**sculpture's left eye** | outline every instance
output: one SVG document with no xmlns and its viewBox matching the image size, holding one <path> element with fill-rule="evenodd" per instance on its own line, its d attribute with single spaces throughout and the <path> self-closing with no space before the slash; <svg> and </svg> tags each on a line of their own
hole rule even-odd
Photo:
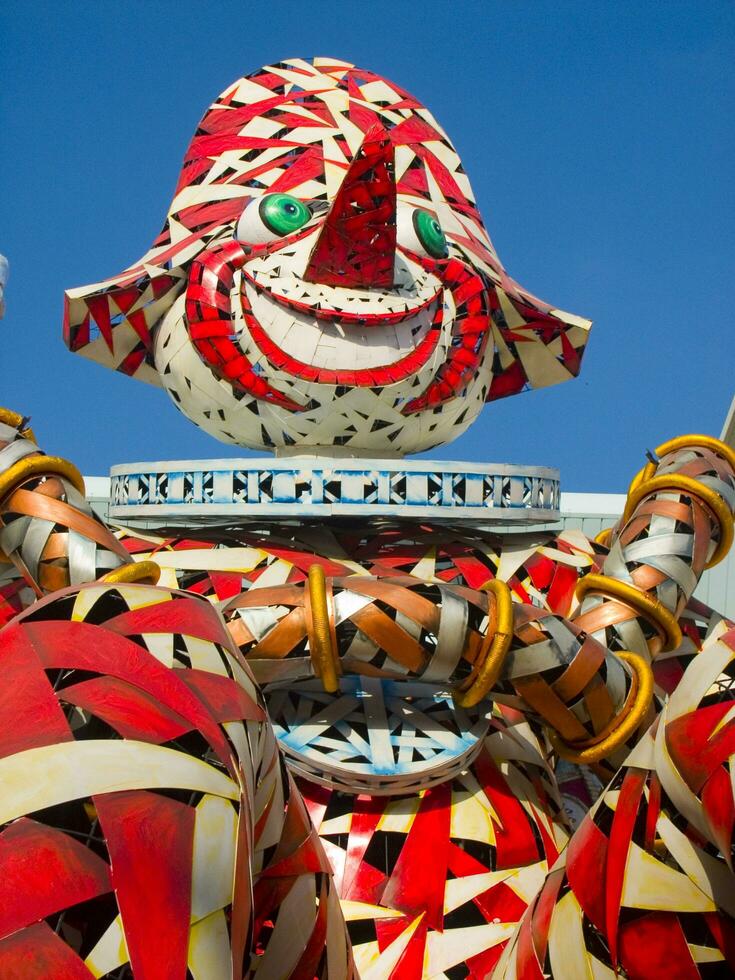
<svg viewBox="0 0 735 980">
<path fill-rule="evenodd" d="M 308 206 L 298 199 L 286 194 L 268 194 L 251 201 L 246 207 L 238 222 L 236 236 L 239 240 L 252 244 L 264 244 L 277 238 L 287 236 L 297 231 L 311 219 L 312 213 Z"/>
<path fill-rule="evenodd" d="M 399 207 L 397 217 L 397 238 L 399 243 L 414 252 L 427 255 L 436 259 L 446 258 L 448 254 L 448 246 L 446 238 L 437 218 L 433 213 L 419 208 L 410 209 L 405 207 Z"/>
</svg>

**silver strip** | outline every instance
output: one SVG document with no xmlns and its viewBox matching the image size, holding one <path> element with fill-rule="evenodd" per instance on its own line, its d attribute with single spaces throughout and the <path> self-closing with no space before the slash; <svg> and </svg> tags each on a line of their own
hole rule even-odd
<svg viewBox="0 0 735 980">
<path fill-rule="evenodd" d="M 445 586 L 439 585 L 442 599 L 436 649 L 432 658 L 422 676 L 423 681 L 444 681 L 450 678 L 455 670 L 464 648 L 468 621 L 468 612 L 467 603 L 463 598 L 452 593 Z"/>
</svg>

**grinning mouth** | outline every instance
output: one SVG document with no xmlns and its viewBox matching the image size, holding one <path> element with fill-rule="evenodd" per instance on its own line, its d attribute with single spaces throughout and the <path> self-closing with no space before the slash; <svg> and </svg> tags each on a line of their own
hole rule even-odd
<svg viewBox="0 0 735 980">
<path fill-rule="evenodd" d="M 397 250 L 392 286 L 381 290 L 313 283 L 304 279 L 309 243 L 300 241 L 248 261 L 240 243 L 234 240 L 216 245 L 191 265 L 185 301 L 188 334 L 200 357 L 221 380 L 257 399 L 295 413 L 305 411 L 311 394 L 301 392 L 307 404 L 295 401 L 276 387 L 278 371 L 303 383 L 381 389 L 410 379 L 410 393 L 398 388 L 394 404 L 404 416 L 435 409 L 458 396 L 476 376 L 490 336 L 490 302 L 485 278 L 459 259 L 449 258 L 433 271 Z M 238 318 L 231 304 L 239 294 L 241 321 L 233 334 Z M 418 377 L 424 365 L 431 377 Z M 414 394 L 416 387 L 425 383 L 422 393 Z M 269 373 L 265 361 L 277 370 Z"/>
<path fill-rule="evenodd" d="M 243 317 L 252 341 L 273 366 L 307 382 L 364 387 L 379 387 L 397 383 L 419 371 L 432 357 L 441 335 L 444 315 L 444 287 L 436 280 L 423 282 L 421 291 L 416 289 L 414 271 L 404 287 L 399 283 L 395 290 L 382 292 L 314 286 L 290 274 L 287 281 L 272 273 L 243 268 L 240 293 Z"/>
<path fill-rule="evenodd" d="M 332 307 L 326 304 L 324 298 L 300 299 L 295 296 L 288 296 L 274 288 L 261 282 L 245 268 L 242 269 L 243 278 L 259 293 L 267 294 L 280 305 L 322 320 L 362 325 L 367 327 L 398 323 L 413 317 L 437 302 L 442 292 L 441 285 L 426 299 L 417 303 L 399 294 L 386 303 L 388 307 L 385 312 L 375 313 L 358 304 L 374 300 L 365 289 L 356 298 L 340 296 L 340 308 Z M 355 290 L 350 290 L 350 294 L 354 294 Z"/>
<path fill-rule="evenodd" d="M 409 313 L 401 320 L 381 323 L 376 316 L 369 327 L 348 320 L 345 325 L 336 313 L 327 320 L 319 317 L 312 311 L 303 311 L 283 306 L 279 298 L 246 284 L 241 294 L 244 319 L 252 340 L 274 366 L 308 382 L 365 387 L 376 387 L 397 383 L 421 369 L 431 357 L 439 340 L 443 318 L 443 308 L 439 296 L 414 314 Z M 355 366 L 350 370 L 341 368 L 346 364 Z"/>
</svg>

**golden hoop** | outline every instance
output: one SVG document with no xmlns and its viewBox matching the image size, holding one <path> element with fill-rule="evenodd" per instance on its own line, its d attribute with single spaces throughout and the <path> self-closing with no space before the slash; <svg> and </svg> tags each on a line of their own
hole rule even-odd
<svg viewBox="0 0 735 980">
<path fill-rule="evenodd" d="M 23 416 L 15 412 L 8 408 L 4 408 L 0 407 L 0 421 L 18 430 L 24 439 L 29 439 L 37 445 L 36 438 L 32 430 L 29 426 L 21 431 L 19 427 L 23 424 Z"/>
<path fill-rule="evenodd" d="M 609 527 L 601 530 L 593 539 L 594 542 L 605 547 L 610 547 L 610 542 L 613 530 L 613 527 Z"/>
<path fill-rule="evenodd" d="M 19 434 L 23 437 L 28 439 L 36 444 L 36 439 L 32 429 L 28 426 L 20 432 L 19 427 L 23 421 L 24 417 L 20 414 L 6 408 L 0 407 L 0 422 L 19 430 Z"/>
<path fill-rule="evenodd" d="M 727 504 L 717 492 L 694 478 L 679 474 L 663 474 L 639 484 L 629 496 L 626 504 L 623 523 L 630 519 L 638 503 L 645 497 L 656 492 L 679 491 L 702 502 L 714 515 L 720 526 L 720 539 L 711 558 L 705 567 L 710 568 L 719 563 L 727 554 L 732 544 L 735 531 L 733 517 Z"/>
<path fill-rule="evenodd" d="M 631 482 L 627 491 L 628 497 L 644 482 L 650 479 L 654 474 L 656 470 L 656 465 L 649 461 L 645 466 L 636 473 Z M 628 504 L 626 499 L 626 505 L 625 510 L 627 511 Z"/>
<path fill-rule="evenodd" d="M 590 591 L 622 601 L 630 606 L 657 629 L 663 640 L 662 652 L 674 651 L 682 642 L 681 630 L 673 614 L 658 600 L 649 594 L 631 585 L 601 574 L 589 573 L 580 580 L 576 588 L 576 596 L 580 601 Z"/>
<path fill-rule="evenodd" d="M 338 689 L 338 658 L 333 646 L 326 591 L 326 582 L 323 567 L 315 562 L 308 569 L 308 584 L 311 612 L 310 653 L 313 666 L 327 693 L 335 693 Z"/>
<path fill-rule="evenodd" d="M 613 729 L 600 740 L 600 735 L 573 746 L 564 741 L 555 733 L 549 731 L 549 738 L 555 751 L 564 760 L 580 765 L 591 765 L 603 759 L 625 743 L 641 724 L 652 700 L 654 688 L 653 673 L 648 663 L 640 656 L 629 651 L 619 651 L 616 655 L 633 669 L 633 690 L 621 712 Z"/>
<path fill-rule="evenodd" d="M 735 450 L 717 438 L 700 434 L 689 434 L 666 441 L 656 448 L 656 455 L 663 456 L 682 448 L 704 448 L 712 450 L 726 460 L 735 473 Z"/>
<path fill-rule="evenodd" d="M 82 475 L 73 464 L 59 457 L 38 454 L 19 460 L 0 475 L 0 505 L 17 486 L 26 480 L 34 476 L 63 476 L 84 496 L 85 487 Z"/>
<path fill-rule="evenodd" d="M 485 635 L 478 658 L 480 665 L 477 675 L 466 691 L 459 691 L 454 698 L 461 707 L 472 707 L 486 697 L 491 688 L 498 680 L 513 639 L 513 602 L 510 590 L 506 583 L 498 579 L 493 579 L 483 585 L 483 589 L 493 594 L 496 601 L 496 629 L 491 637 L 489 628 Z"/>
<path fill-rule="evenodd" d="M 149 560 L 145 560 L 138 562 L 132 561 L 122 565 L 102 576 L 99 581 L 106 584 L 141 583 L 156 585 L 160 576 L 160 568 L 157 563 Z"/>
</svg>

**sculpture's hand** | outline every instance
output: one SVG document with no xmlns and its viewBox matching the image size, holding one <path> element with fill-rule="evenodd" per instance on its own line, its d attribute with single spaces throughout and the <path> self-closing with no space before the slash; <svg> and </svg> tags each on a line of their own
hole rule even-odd
<svg viewBox="0 0 735 980">
<path fill-rule="evenodd" d="M 0 408 L 0 549 L 14 564 L 37 597 L 62 588 L 111 575 L 121 580 L 141 579 L 158 580 L 154 568 L 134 566 L 128 553 L 92 510 L 84 496 L 84 480 L 75 466 L 59 457 L 45 455 L 36 444 L 33 432 L 25 426 L 25 419 L 16 413 Z"/>
</svg>

